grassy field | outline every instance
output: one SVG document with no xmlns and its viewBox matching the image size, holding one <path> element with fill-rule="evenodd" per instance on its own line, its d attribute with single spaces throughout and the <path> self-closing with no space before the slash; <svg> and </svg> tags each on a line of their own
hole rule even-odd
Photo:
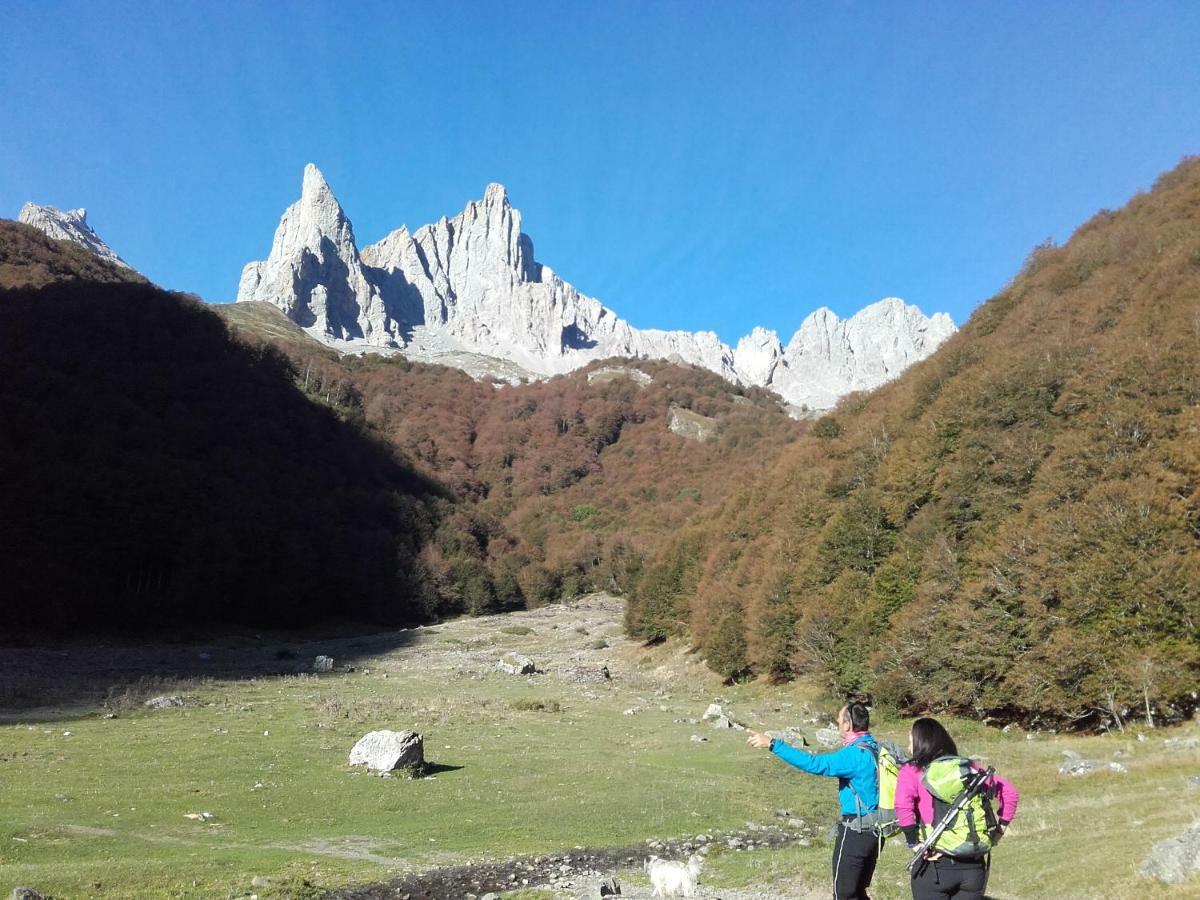
<svg viewBox="0 0 1200 900">
<path fill-rule="evenodd" d="M 798 686 L 722 685 L 680 647 L 641 648 L 619 637 L 613 605 L 597 604 L 462 621 L 420 631 L 416 640 L 382 654 L 360 649 L 355 672 L 181 681 L 171 686 L 189 705 L 154 711 L 140 705 L 148 690 L 132 690 L 113 703 L 0 711 L 0 893 L 22 883 L 58 897 L 247 897 L 255 876 L 271 877 L 274 887 L 256 890 L 260 897 L 295 895 L 303 880 L 322 888 L 375 880 L 440 864 L 744 828 L 748 821 L 770 822 L 780 806 L 822 826 L 833 819 L 833 787 L 744 746 L 742 734 L 693 723 L 715 699 L 752 727 L 813 729 L 835 709 Z M 1200 793 L 1185 780 L 1200 769 L 1200 753 L 1163 746 L 1183 729 L 1098 737 L 1007 734 L 969 722 L 949 723 L 963 750 L 986 757 L 1022 790 L 1021 814 L 996 856 L 991 895 L 999 898 L 1200 896 L 1200 884 L 1171 889 L 1146 882 L 1135 871 L 1151 844 L 1190 825 Z M 778 883 L 797 897 L 824 884 L 830 851 L 818 842 L 811 847 L 748 853 L 714 852 L 705 880 L 730 887 Z M 425 735 L 427 759 L 439 767 L 433 777 L 380 779 L 348 767 L 347 754 L 357 738 L 372 728 L 415 729 Z M 1130 771 L 1070 779 L 1056 774 L 1065 750 L 1125 764 Z M 888 849 L 877 878 L 877 899 L 908 897 L 900 850 Z M 491 663 L 505 650 L 529 652 L 547 672 L 533 677 L 504 676 Z M 614 673 L 612 682 L 580 685 L 563 676 L 573 666 L 603 663 Z M 904 741 L 905 721 L 883 719 L 874 731 Z M 210 811 L 208 822 L 185 816 Z M 344 646 L 322 645 L 344 658 Z"/>
</svg>

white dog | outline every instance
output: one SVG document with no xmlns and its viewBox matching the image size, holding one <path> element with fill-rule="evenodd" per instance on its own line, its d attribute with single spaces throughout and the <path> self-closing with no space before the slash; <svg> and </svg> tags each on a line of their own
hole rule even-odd
<svg viewBox="0 0 1200 900">
<path fill-rule="evenodd" d="M 654 897 L 673 896 L 694 897 L 698 878 L 704 858 L 698 855 L 692 855 L 686 863 L 662 859 L 652 855 L 646 862 L 644 867 L 651 881 Z"/>
</svg>

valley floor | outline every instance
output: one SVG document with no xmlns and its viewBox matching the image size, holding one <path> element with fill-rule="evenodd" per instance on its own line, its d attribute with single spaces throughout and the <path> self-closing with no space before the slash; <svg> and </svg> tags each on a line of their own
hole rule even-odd
<svg viewBox="0 0 1200 900">
<path fill-rule="evenodd" d="M 813 740 L 837 706 L 802 686 L 722 685 L 694 654 L 676 643 L 648 649 L 621 636 L 621 601 L 600 594 L 568 605 L 365 637 L 296 644 L 249 636 L 208 645 L 0 650 L 0 893 L 24 884 L 59 898 L 128 897 L 395 897 L 403 879 L 412 898 L 484 895 L 494 873 L 515 900 L 597 897 L 601 880 L 617 876 L 626 898 L 650 896 L 640 863 L 647 854 L 680 855 L 708 843 L 701 897 L 743 900 L 827 897 L 828 830 L 834 818 L 832 783 L 800 774 L 744 743 L 744 733 L 700 721 L 708 703 L 717 702 L 750 727 L 779 730 L 792 725 Z M 998 730 L 958 719 L 949 724 L 964 751 L 985 757 L 1022 790 L 1020 815 L 996 856 L 990 896 L 997 898 L 1200 897 L 1200 881 L 1172 888 L 1143 880 L 1136 869 L 1154 842 L 1182 832 L 1195 818 L 1200 752 L 1173 738 L 1197 735 L 1194 727 L 1085 737 Z M 377 727 L 421 731 L 432 772 L 420 779 L 374 777 L 347 765 L 348 752 L 360 735 Z M 887 848 L 876 879 L 876 900 L 908 897 L 902 848 Z M 1057 768 L 1069 754 L 1123 764 L 1128 770 L 1068 779 Z M 507 676 L 494 665 L 507 650 L 531 655 L 542 671 L 534 676 Z M 873 731 L 903 743 L 906 720 L 884 718 Z M 143 702 L 157 695 L 179 696 L 184 705 L 151 710 Z M 333 673 L 310 674 L 317 653 L 334 657 Z"/>
</svg>

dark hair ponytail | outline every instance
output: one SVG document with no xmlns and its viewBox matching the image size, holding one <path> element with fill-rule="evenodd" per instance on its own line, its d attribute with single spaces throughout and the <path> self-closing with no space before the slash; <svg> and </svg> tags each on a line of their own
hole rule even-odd
<svg viewBox="0 0 1200 900">
<path fill-rule="evenodd" d="M 947 730 L 935 719 L 928 717 L 916 719 L 912 727 L 912 761 L 918 768 L 925 769 L 936 759 L 943 756 L 959 756 L 957 746 Z"/>
</svg>

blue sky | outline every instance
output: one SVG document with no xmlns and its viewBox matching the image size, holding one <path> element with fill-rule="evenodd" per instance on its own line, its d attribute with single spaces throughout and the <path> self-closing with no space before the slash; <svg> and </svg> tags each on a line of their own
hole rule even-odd
<svg viewBox="0 0 1200 900">
<path fill-rule="evenodd" d="M 1119 206 L 1185 155 L 1200 152 L 1200 3 L 518 3 L 88 3 L 6 0 L 0 34 L 0 215 L 13 217 L 26 199 L 62 207 L 87 206 L 93 227 L 124 257 L 160 284 L 218 301 L 233 299 L 242 265 L 265 256 L 281 212 L 298 196 L 303 164 L 318 163 L 352 220 L 361 247 L 403 223 L 413 227 L 457 212 L 492 180 L 506 183 L 541 261 L 639 326 L 714 329 L 730 342 L 760 323 L 789 336 L 807 312 L 825 304 L 843 315 L 890 294 L 961 321 L 1008 280 L 1033 246 L 1048 236 L 1062 241 L 1098 208 Z"/>
</svg>

